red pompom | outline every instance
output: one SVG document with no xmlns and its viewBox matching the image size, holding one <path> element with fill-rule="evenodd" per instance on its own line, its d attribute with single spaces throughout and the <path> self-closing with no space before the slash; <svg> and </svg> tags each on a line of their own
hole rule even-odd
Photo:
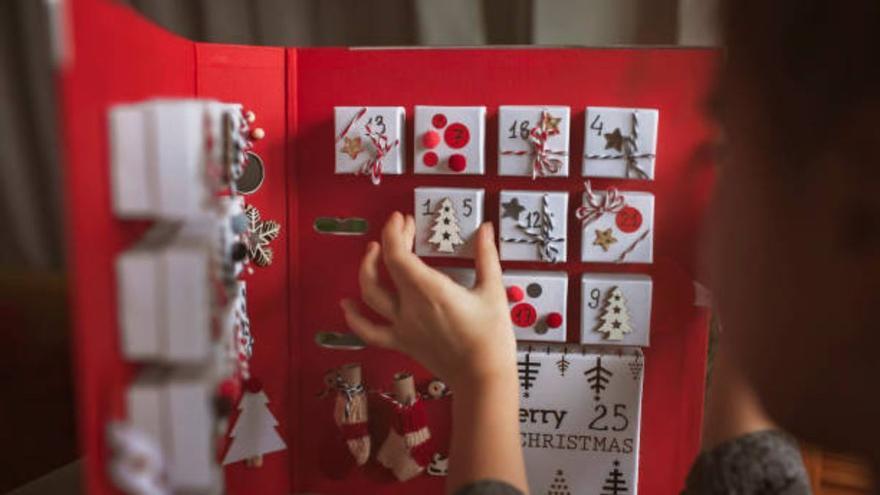
<svg viewBox="0 0 880 495">
<path fill-rule="evenodd" d="M 432 149 L 439 145 L 441 138 L 439 133 L 433 130 L 429 130 L 423 134 L 422 139 L 422 143 L 424 147 L 428 149 Z"/>
<path fill-rule="evenodd" d="M 245 384 L 246 390 L 251 393 L 256 393 L 262 390 L 263 386 L 261 381 L 256 378 L 249 378 Z"/>
<path fill-rule="evenodd" d="M 458 172 L 462 172 L 466 169 L 467 161 L 464 155 L 460 154 L 454 154 L 449 157 L 448 162 L 449 167 L 451 171 Z"/>
<path fill-rule="evenodd" d="M 241 394 L 242 387 L 241 380 L 235 376 L 222 381 L 218 388 L 218 394 L 222 397 L 227 398 L 233 403 L 237 401 Z"/>
<path fill-rule="evenodd" d="M 423 164 L 428 167 L 432 167 L 436 166 L 439 160 L 438 155 L 434 152 L 426 152 L 423 156 Z"/>
<path fill-rule="evenodd" d="M 561 314 L 557 312 L 553 312 L 548 314 L 546 318 L 546 323 L 548 327 L 553 328 L 559 328 L 563 322 L 563 318 Z"/>
<path fill-rule="evenodd" d="M 511 286 L 507 288 L 507 298 L 509 302 L 518 302 L 524 299 L 524 291 L 518 286 Z"/>
</svg>

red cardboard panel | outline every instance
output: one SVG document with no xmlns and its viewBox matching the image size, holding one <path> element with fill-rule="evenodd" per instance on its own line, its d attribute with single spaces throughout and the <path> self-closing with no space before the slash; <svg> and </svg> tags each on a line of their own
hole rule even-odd
<svg viewBox="0 0 880 495">
<path fill-rule="evenodd" d="M 655 262 L 650 265 L 604 265 L 579 262 L 579 222 L 569 219 L 568 263 L 550 265 L 526 262 L 503 262 L 505 268 L 566 270 L 569 274 L 569 342 L 577 342 L 580 298 L 579 275 L 585 271 L 650 273 L 656 284 L 650 348 L 646 349 L 646 378 L 643 405 L 640 494 L 676 493 L 698 448 L 706 352 L 707 321 L 705 313 L 693 306 L 694 261 L 704 196 L 711 175 L 694 162 L 709 134 L 701 110 L 716 54 L 710 50 L 636 49 L 300 49 L 295 64 L 288 67 L 294 111 L 288 117 L 296 125 L 291 221 L 298 226 L 298 277 L 301 290 L 293 290 L 291 304 L 301 308 L 294 313 L 292 343 L 300 391 L 319 389 L 326 369 L 353 360 L 363 361 L 367 386 L 388 389 L 394 372 L 404 369 L 413 370 L 422 382 L 431 378 L 418 365 L 397 354 L 372 349 L 356 352 L 318 350 L 313 343 L 314 333 L 321 330 L 345 331 L 337 300 L 357 294 L 356 269 L 367 239 L 376 239 L 383 221 L 393 209 L 411 213 L 415 186 L 485 187 L 487 220 L 498 221 L 498 194 L 500 189 L 566 190 L 576 206 L 583 190 L 579 156 L 583 155 L 584 106 L 654 107 L 661 111 L 656 181 L 593 180 L 594 187 L 652 191 L 656 195 Z M 302 393 L 291 422 L 302 450 L 296 463 L 298 488 L 312 493 L 442 493 L 441 480 L 424 476 L 404 484 L 393 483 L 386 472 L 376 466 L 350 471 L 340 457 L 327 403 Z M 533 181 L 529 178 L 497 176 L 497 108 L 505 104 L 566 105 L 572 107 L 571 177 Z M 401 104 L 407 111 L 407 175 L 385 177 L 377 188 L 364 177 L 334 175 L 333 106 L 376 106 Z M 487 106 L 486 176 L 419 176 L 412 174 L 413 106 L 418 105 L 483 105 Z M 372 227 L 367 237 L 322 236 L 310 228 L 315 218 L 323 216 L 363 216 Z M 432 403 L 433 431 L 443 449 L 448 442 L 448 404 Z M 381 442 L 388 427 L 376 419 L 374 441 Z M 468 261 L 443 259 L 436 265 L 468 266 Z"/>
</svg>

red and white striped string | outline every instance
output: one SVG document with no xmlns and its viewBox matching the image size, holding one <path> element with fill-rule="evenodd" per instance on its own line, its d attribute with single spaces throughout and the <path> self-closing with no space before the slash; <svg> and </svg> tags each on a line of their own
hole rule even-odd
<svg viewBox="0 0 880 495">
<path fill-rule="evenodd" d="M 547 149 L 547 142 L 550 137 L 559 134 L 558 130 L 554 132 L 545 129 L 543 124 L 547 118 L 553 118 L 546 110 L 542 110 L 540 123 L 530 130 L 528 141 L 531 145 L 531 150 L 502 151 L 501 154 L 511 156 L 524 156 L 529 155 L 533 156 L 532 165 L 532 178 L 535 179 L 538 175 L 543 176 L 550 175 L 558 173 L 563 164 L 561 159 L 554 157 L 567 155 L 566 151 L 552 150 Z"/>
<path fill-rule="evenodd" d="M 597 220 L 603 215 L 607 213 L 617 213 L 626 206 L 625 200 L 616 188 L 610 188 L 601 195 L 594 193 L 589 180 L 584 183 L 585 187 L 581 206 L 577 208 L 575 213 L 577 218 L 581 220 L 582 228 L 586 228 L 588 225 Z"/>
</svg>

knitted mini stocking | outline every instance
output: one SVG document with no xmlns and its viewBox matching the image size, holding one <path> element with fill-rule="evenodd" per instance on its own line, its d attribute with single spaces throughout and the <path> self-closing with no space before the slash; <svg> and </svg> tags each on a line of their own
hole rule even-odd
<svg viewBox="0 0 880 495">
<path fill-rule="evenodd" d="M 359 364 L 350 364 L 341 368 L 337 379 L 336 388 L 338 392 L 334 406 L 334 419 L 341 432 L 350 452 L 358 465 L 364 465 L 369 457 L 371 444 L 367 426 L 368 416 L 368 405 L 366 393 L 362 383 L 361 368 Z"/>
<path fill-rule="evenodd" d="M 392 408 L 392 424 L 388 435 L 377 455 L 378 462 L 391 471 L 399 481 L 405 481 L 419 475 L 430 462 L 433 452 L 431 436 L 423 403 L 416 394 L 412 375 L 405 373 L 398 373 L 395 377 L 395 390 L 394 397 L 385 397 Z"/>
</svg>

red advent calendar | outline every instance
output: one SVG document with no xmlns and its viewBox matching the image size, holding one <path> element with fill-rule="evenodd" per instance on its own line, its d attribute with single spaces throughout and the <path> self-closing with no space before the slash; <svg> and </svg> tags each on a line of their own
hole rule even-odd
<svg viewBox="0 0 880 495">
<path fill-rule="evenodd" d="M 337 302 L 358 295 L 357 269 L 367 241 L 376 239 L 383 222 L 395 209 L 417 216 L 416 253 L 463 285 L 473 284 L 471 236 L 483 220 L 495 223 L 518 351 L 522 440 L 533 493 L 677 494 L 700 442 L 709 312 L 694 304 L 698 234 L 714 171 L 704 149 L 711 133 L 702 109 L 718 53 L 700 49 L 475 48 L 439 49 L 267 48 L 196 43 L 166 33 L 124 7 L 102 0 L 73 0 L 66 6 L 71 56 L 61 73 L 69 251 L 81 442 L 87 461 L 85 480 L 89 493 L 443 494 L 454 390 L 401 354 L 363 347 L 347 330 Z"/>
</svg>

